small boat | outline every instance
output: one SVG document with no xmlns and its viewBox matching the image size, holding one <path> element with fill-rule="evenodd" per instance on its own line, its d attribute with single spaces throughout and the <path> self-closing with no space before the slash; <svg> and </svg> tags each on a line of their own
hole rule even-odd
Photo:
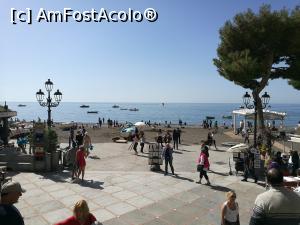
<svg viewBox="0 0 300 225">
<path fill-rule="evenodd" d="M 87 111 L 87 113 L 92 114 L 98 114 L 98 111 Z"/>
<path fill-rule="evenodd" d="M 89 108 L 91 106 L 87 105 L 81 105 L 80 108 Z"/>
<path fill-rule="evenodd" d="M 24 104 L 19 104 L 18 107 L 26 107 L 26 105 Z"/>
<path fill-rule="evenodd" d="M 120 108 L 120 110 L 129 110 L 126 108 Z"/>
<path fill-rule="evenodd" d="M 139 109 L 135 108 L 130 108 L 129 111 L 139 111 Z"/>
<path fill-rule="evenodd" d="M 119 108 L 119 106 L 117 105 L 113 105 L 112 108 Z"/>
</svg>

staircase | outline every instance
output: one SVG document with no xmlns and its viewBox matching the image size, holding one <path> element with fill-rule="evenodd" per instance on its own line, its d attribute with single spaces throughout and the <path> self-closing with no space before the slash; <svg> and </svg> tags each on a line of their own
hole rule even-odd
<svg viewBox="0 0 300 225">
<path fill-rule="evenodd" d="M 17 148 L 11 147 L 7 148 L 5 148 L 0 151 L 0 166 L 7 166 L 7 167 L 9 170 L 26 172 L 33 172 L 34 170 L 34 163 L 33 156 L 22 153 L 18 151 L 17 152 Z"/>
</svg>

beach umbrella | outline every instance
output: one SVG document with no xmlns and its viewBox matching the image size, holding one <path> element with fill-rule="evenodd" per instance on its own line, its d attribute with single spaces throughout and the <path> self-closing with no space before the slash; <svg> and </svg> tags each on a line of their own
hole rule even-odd
<svg viewBox="0 0 300 225">
<path fill-rule="evenodd" d="M 243 143 L 239 143 L 241 144 L 238 144 L 234 146 L 233 146 L 226 151 L 228 152 L 232 152 L 230 153 L 239 152 L 245 152 L 249 147 L 249 145 Z"/>
<path fill-rule="evenodd" d="M 134 126 L 139 127 L 145 126 L 145 123 L 143 122 L 136 122 L 134 125 Z"/>
<path fill-rule="evenodd" d="M 129 136 L 134 134 L 135 132 L 135 127 L 131 127 L 127 128 L 123 128 L 120 132 L 120 135 L 123 137 L 129 137 Z"/>
</svg>

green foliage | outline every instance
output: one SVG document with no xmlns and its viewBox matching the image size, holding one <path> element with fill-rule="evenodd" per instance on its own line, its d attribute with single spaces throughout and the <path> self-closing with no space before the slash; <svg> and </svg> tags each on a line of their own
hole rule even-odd
<svg viewBox="0 0 300 225">
<path fill-rule="evenodd" d="M 299 80 L 291 80 L 290 79 L 289 84 L 292 85 L 295 89 L 300 90 L 300 77 Z"/>
<path fill-rule="evenodd" d="M 245 88 L 249 88 L 253 90 L 259 86 L 258 94 L 267 84 L 269 80 L 278 78 L 293 79 L 299 78 L 300 68 L 300 11 L 298 7 L 290 12 L 286 9 L 278 11 L 271 11 L 270 5 L 263 5 L 258 13 L 256 14 L 250 10 L 236 15 L 232 21 L 227 21 L 224 26 L 220 29 L 220 36 L 221 42 L 217 50 L 218 58 L 213 59 L 220 75 L 229 80 Z"/>
<path fill-rule="evenodd" d="M 50 128 L 46 128 L 45 131 L 44 136 L 45 134 L 44 139 L 45 140 L 44 145 L 45 151 L 50 153 L 51 152 L 56 151 L 56 147 L 58 143 L 58 137 L 55 131 Z"/>
</svg>

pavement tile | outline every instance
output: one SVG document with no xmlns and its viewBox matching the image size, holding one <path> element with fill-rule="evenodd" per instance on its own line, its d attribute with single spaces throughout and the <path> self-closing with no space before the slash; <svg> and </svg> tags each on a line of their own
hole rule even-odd
<svg viewBox="0 0 300 225">
<path fill-rule="evenodd" d="M 138 194 L 143 194 L 148 193 L 153 191 L 153 189 L 147 186 L 143 186 L 141 185 L 139 186 L 138 186 L 130 188 L 130 190 Z"/>
<path fill-rule="evenodd" d="M 137 196 L 126 200 L 126 202 L 136 207 L 137 208 L 139 208 L 144 207 L 153 203 L 154 203 L 154 201 L 149 199 L 142 196 Z"/>
<path fill-rule="evenodd" d="M 103 222 L 104 221 L 109 220 L 116 217 L 116 216 L 107 210 L 105 209 L 96 209 L 98 210 L 94 210 L 90 212 L 96 217 L 97 221 Z"/>
<path fill-rule="evenodd" d="M 49 223 L 45 221 L 45 219 L 41 216 L 31 216 L 33 217 L 29 217 L 24 219 L 24 223 L 27 225 L 49 225 Z"/>
<path fill-rule="evenodd" d="M 47 193 L 42 190 L 38 188 L 34 188 L 36 189 L 31 189 L 30 191 L 26 191 L 23 195 L 22 193 L 22 198 L 27 199 L 27 198 L 31 198 L 33 196 L 37 196 L 46 194 Z"/>
<path fill-rule="evenodd" d="M 164 192 L 158 191 L 153 191 L 145 194 L 144 195 L 145 197 L 150 199 L 154 201 L 158 201 L 166 198 L 170 196 L 171 195 Z"/>
<path fill-rule="evenodd" d="M 48 223 L 53 224 L 58 222 L 64 220 L 72 215 L 72 211 L 70 209 L 62 208 L 64 209 L 60 209 L 46 213 L 42 214 L 44 218 L 45 218 Z"/>
<path fill-rule="evenodd" d="M 114 218 L 103 222 L 102 224 L 105 225 L 131 225 L 133 224 L 128 224 L 126 223 L 118 217 L 116 218 Z"/>
<path fill-rule="evenodd" d="M 143 224 L 152 220 L 153 218 L 153 216 L 152 215 L 145 212 L 145 211 L 136 210 L 132 212 L 130 212 L 121 216 L 120 215 L 120 219 L 128 223 L 128 224 L 132 224 L 137 225 Z"/>
<path fill-rule="evenodd" d="M 75 193 L 75 192 L 69 189 L 63 189 L 65 190 L 61 190 L 50 192 L 50 195 L 56 199 L 60 199 L 65 197 L 67 196 L 74 195 Z"/>
<path fill-rule="evenodd" d="M 58 209 L 64 208 L 64 205 L 60 202 L 55 200 L 51 200 L 51 201 L 44 202 L 39 204 L 32 204 L 32 207 L 41 214 L 42 213 L 50 212 Z"/>
<path fill-rule="evenodd" d="M 124 190 L 123 189 L 122 187 L 116 186 L 108 186 L 104 188 L 103 191 L 109 193 L 114 193 L 120 191 Z"/>
<path fill-rule="evenodd" d="M 187 203 L 191 202 L 199 198 L 199 196 L 191 192 L 187 191 L 188 192 L 182 192 L 174 195 L 174 197 L 178 199 Z"/>
<path fill-rule="evenodd" d="M 25 190 L 29 190 L 36 189 L 39 187 L 34 184 L 30 183 L 26 183 L 24 184 L 20 182 L 20 183 L 23 189 L 24 188 Z"/>
<path fill-rule="evenodd" d="M 29 207 L 29 204 L 23 199 L 19 199 L 17 203 L 13 205 L 17 208 L 20 209 L 27 207 Z"/>
<path fill-rule="evenodd" d="M 165 221 L 162 220 L 158 218 L 156 218 L 148 222 L 143 224 L 144 225 L 171 225 Z"/>
<path fill-rule="evenodd" d="M 22 216 L 26 218 L 29 217 L 36 216 L 38 215 L 38 211 L 31 207 L 27 207 L 25 208 L 19 209 L 19 212 L 20 210 Z"/>
<path fill-rule="evenodd" d="M 125 190 L 121 191 L 120 191 L 112 194 L 112 196 L 119 199 L 124 200 L 137 196 L 137 194 L 133 192 Z"/>
<path fill-rule="evenodd" d="M 66 197 L 60 198 L 59 201 L 64 205 L 69 208 L 73 206 L 74 206 L 77 201 L 85 199 L 83 196 L 76 194 L 72 195 L 70 195 Z"/>
<path fill-rule="evenodd" d="M 141 186 L 139 185 L 141 184 L 130 181 L 125 181 L 127 182 L 118 183 L 117 186 L 128 189 L 131 189 L 132 187 Z"/>
<path fill-rule="evenodd" d="M 169 210 L 170 212 L 170 208 L 164 205 L 159 202 L 160 203 L 155 203 L 145 207 L 140 210 L 153 215 L 156 217 L 158 217 L 168 212 Z"/>
<path fill-rule="evenodd" d="M 92 201 L 101 206 L 104 207 L 120 202 L 120 200 L 112 196 L 108 196 L 110 195 L 106 196 L 98 197 L 92 200 Z"/>
<path fill-rule="evenodd" d="M 189 215 L 186 215 L 174 210 L 173 210 L 159 217 L 159 219 L 160 219 L 169 223 L 169 224 L 184 225 L 188 223 L 188 222 L 192 220 Z"/>
<path fill-rule="evenodd" d="M 30 199 L 27 199 L 27 202 L 31 205 L 35 205 L 41 203 L 47 202 L 53 200 L 53 196 L 52 198 L 49 194 L 46 193 L 42 195 L 34 196 L 30 197 Z"/>
<path fill-rule="evenodd" d="M 54 184 L 52 185 L 43 186 L 42 188 L 43 190 L 49 192 L 60 190 L 66 189 L 65 188 L 65 186 L 58 184 Z"/>
<path fill-rule="evenodd" d="M 124 202 L 119 202 L 121 203 L 118 203 L 111 205 L 105 208 L 107 209 L 113 213 L 114 214 L 119 216 L 134 210 L 136 209 L 135 207 Z"/>
<path fill-rule="evenodd" d="M 170 209 L 175 209 L 184 205 L 186 205 L 186 203 L 173 197 L 170 197 L 165 199 L 160 203 L 163 205 L 164 205 Z"/>
</svg>

